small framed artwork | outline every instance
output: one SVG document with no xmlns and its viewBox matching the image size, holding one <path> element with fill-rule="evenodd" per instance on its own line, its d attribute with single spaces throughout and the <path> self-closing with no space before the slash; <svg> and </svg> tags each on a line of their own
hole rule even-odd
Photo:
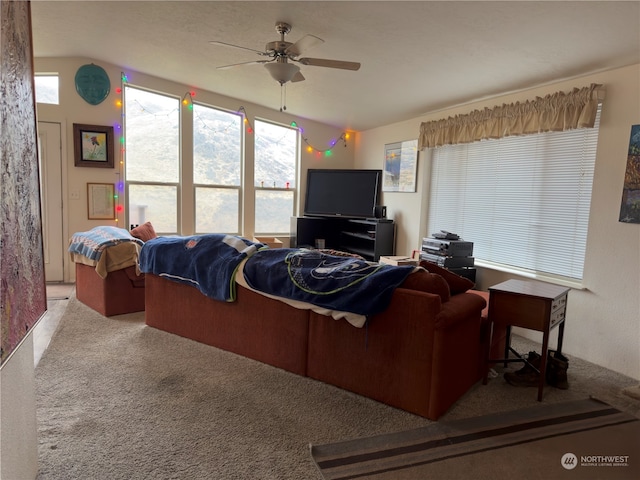
<svg viewBox="0 0 640 480">
<path fill-rule="evenodd" d="M 385 145 L 385 152 L 383 174 L 383 181 L 382 190 L 388 192 L 416 192 L 416 186 L 418 150 L 417 138 L 416 140 L 404 141 Z"/>
<path fill-rule="evenodd" d="M 74 124 L 74 145 L 75 167 L 87 167 L 110 168 L 114 168 L 114 157 L 113 126 L 105 126 Z"/>
<path fill-rule="evenodd" d="M 111 220 L 115 219 L 115 185 L 111 183 L 87 183 L 88 213 L 88 219 L 93 220 Z"/>
</svg>

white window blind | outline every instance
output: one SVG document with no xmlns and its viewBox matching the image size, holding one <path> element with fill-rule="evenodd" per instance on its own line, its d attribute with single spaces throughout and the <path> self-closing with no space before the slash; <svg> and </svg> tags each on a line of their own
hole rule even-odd
<svg viewBox="0 0 640 480">
<path fill-rule="evenodd" d="M 445 230 L 457 233 L 465 240 L 474 242 L 474 255 L 476 259 L 531 272 L 582 280 L 600 116 L 599 106 L 594 128 L 509 137 L 466 144 L 444 146 L 432 149 L 431 182 L 428 215 L 428 233 Z"/>
</svg>

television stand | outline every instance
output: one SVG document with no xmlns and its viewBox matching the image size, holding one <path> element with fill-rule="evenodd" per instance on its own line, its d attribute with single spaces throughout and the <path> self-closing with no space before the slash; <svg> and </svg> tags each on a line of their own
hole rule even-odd
<svg viewBox="0 0 640 480">
<path fill-rule="evenodd" d="M 367 218 L 366 220 L 370 222 L 385 223 L 393 223 L 393 220 L 385 218 Z"/>
<path fill-rule="evenodd" d="M 393 220 L 387 219 L 358 219 L 338 217 L 318 217 L 304 216 L 302 217 L 291 217 L 291 227 L 290 231 L 291 247 L 298 248 L 314 248 L 319 244 L 318 240 L 324 240 L 324 248 L 332 249 L 360 255 L 367 260 L 377 262 L 381 256 L 395 255 L 395 224 Z"/>
</svg>

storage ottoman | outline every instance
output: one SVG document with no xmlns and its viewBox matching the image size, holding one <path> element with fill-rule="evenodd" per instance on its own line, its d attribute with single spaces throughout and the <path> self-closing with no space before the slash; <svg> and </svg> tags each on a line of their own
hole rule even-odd
<svg viewBox="0 0 640 480">
<path fill-rule="evenodd" d="M 145 310 L 145 301 L 144 274 L 136 275 L 136 266 L 132 266 L 109 272 L 104 280 L 97 273 L 94 267 L 76 262 L 76 296 L 78 300 L 105 316 L 110 316 L 141 311 Z"/>
</svg>

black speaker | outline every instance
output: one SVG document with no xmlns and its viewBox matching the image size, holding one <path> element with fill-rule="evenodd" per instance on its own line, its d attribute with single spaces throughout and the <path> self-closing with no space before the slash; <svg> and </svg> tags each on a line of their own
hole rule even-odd
<svg viewBox="0 0 640 480">
<path fill-rule="evenodd" d="M 374 217 L 377 218 L 386 218 L 387 213 L 386 208 L 386 206 L 375 206 L 374 209 Z"/>
</svg>

